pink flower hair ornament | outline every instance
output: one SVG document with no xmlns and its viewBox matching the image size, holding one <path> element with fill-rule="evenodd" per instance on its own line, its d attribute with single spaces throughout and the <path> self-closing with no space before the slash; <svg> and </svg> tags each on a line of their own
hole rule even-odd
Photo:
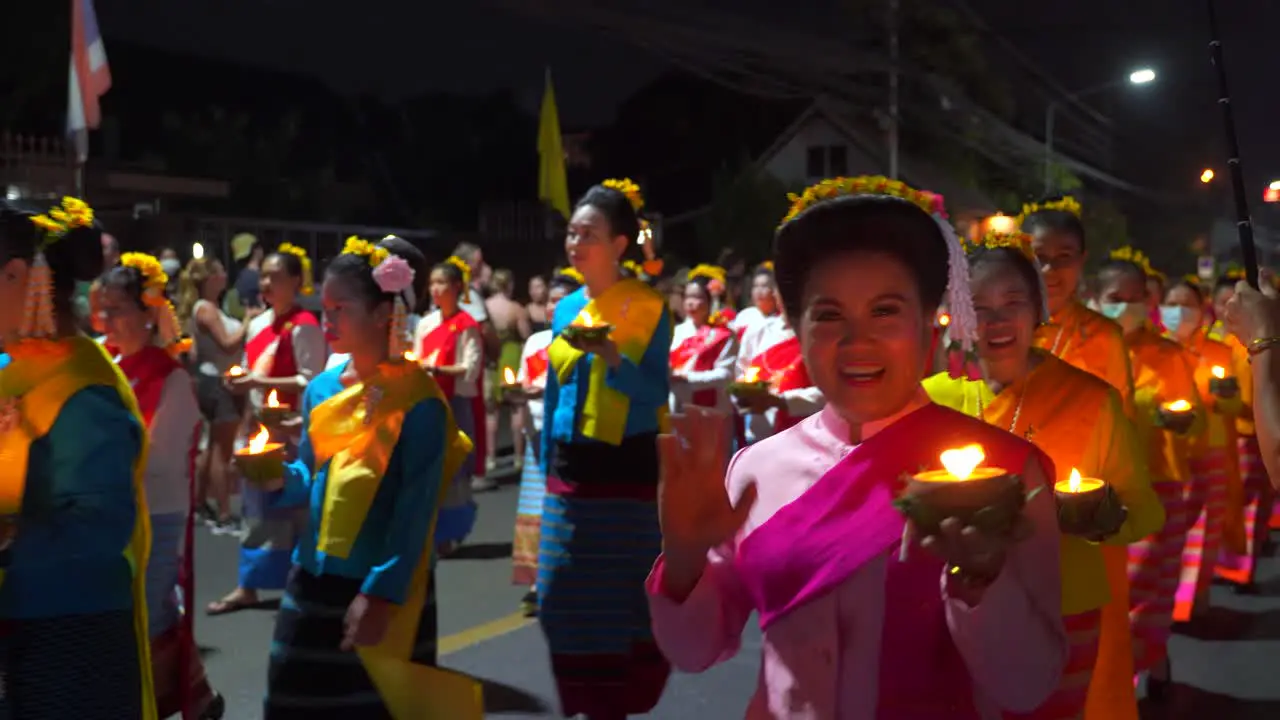
<svg viewBox="0 0 1280 720">
<path fill-rule="evenodd" d="M 415 276 L 415 272 L 405 259 L 395 255 L 389 255 L 372 270 L 374 280 L 382 291 L 386 293 L 399 294 L 412 287 Z"/>
<path fill-rule="evenodd" d="M 394 295 L 393 313 L 389 330 L 388 349 L 391 358 L 402 358 L 411 346 L 411 329 L 408 322 L 408 308 L 416 303 L 412 286 L 416 273 L 406 260 L 389 252 L 372 270 L 372 277 L 382 291 Z"/>
</svg>

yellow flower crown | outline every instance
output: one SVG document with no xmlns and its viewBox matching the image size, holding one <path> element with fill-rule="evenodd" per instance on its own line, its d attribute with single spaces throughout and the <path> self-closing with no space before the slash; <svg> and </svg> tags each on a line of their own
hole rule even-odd
<svg viewBox="0 0 1280 720">
<path fill-rule="evenodd" d="M 135 252 L 129 252 L 121 255 L 120 260 L 121 265 L 135 269 L 142 279 L 143 302 L 149 306 L 156 307 L 168 304 L 165 294 L 169 279 L 159 260 L 150 254 Z"/>
<path fill-rule="evenodd" d="M 364 258 L 371 267 L 378 267 L 390 254 L 388 250 L 356 236 L 351 236 L 346 240 L 341 254 L 358 256 Z"/>
<path fill-rule="evenodd" d="M 757 271 L 766 271 L 770 273 L 775 273 L 775 267 L 773 261 L 767 260 L 759 264 Z"/>
<path fill-rule="evenodd" d="M 1244 268 L 1236 266 L 1228 266 L 1223 273 L 1222 277 L 1228 280 L 1237 281 L 1245 280 L 1247 278 L 1247 274 Z"/>
<path fill-rule="evenodd" d="M 580 285 L 585 284 L 585 278 L 576 268 L 570 267 L 558 268 L 553 273 L 553 277 L 562 277 L 567 278 Z"/>
<path fill-rule="evenodd" d="M 625 270 L 631 273 L 634 277 L 639 278 L 644 270 L 638 262 L 629 259 L 621 260 L 620 266 Z"/>
<path fill-rule="evenodd" d="M 470 286 L 471 278 L 471 266 L 459 257 L 455 255 L 447 258 L 444 263 L 454 266 L 459 271 L 462 277 L 462 284 L 466 287 Z"/>
<path fill-rule="evenodd" d="M 718 281 L 721 283 L 726 283 L 726 272 L 724 268 L 718 266 L 707 264 L 699 264 L 689 271 L 688 280 L 692 281 L 699 278 Z"/>
<path fill-rule="evenodd" d="M 292 255 L 298 259 L 302 268 L 302 285 L 300 289 L 301 294 L 307 296 L 312 295 L 314 291 L 312 263 L 308 255 L 304 249 L 291 243 L 285 242 L 277 247 L 276 252 L 282 254 L 288 254 Z"/>
<path fill-rule="evenodd" d="M 1156 272 L 1151 266 L 1149 260 L 1142 251 L 1131 246 L 1125 246 L 1111 251 L 1109 255 L 1111 260 L 1123 261 L 1132 263 L 1142 270 L 1145 275 L 1152 275 Z"/>
<path fill-rule="evenodd" d="M 94 212 L 88 204 L 77 198 L 65 196 L 59 205 L 52 208 L 46 213 L 33 216 L 29 219 L 43 235 L 36 250 L 43 250 L 63 237 L 73 229 L 91 226 L 94 220 Z"/>
<path fill-rule="evenodd" d="M 1020 227 L 1025 219 L 1032 214 L 1043 211 L 1057 211 L 1069 213 L 1078 218 L 1082 217 L 1082 205 L 1072 196 L 1065 196 L 1057 200 L 1048 201 L 1041 203 L 1028 203 L 1023 205 L 1021 212 L 1015 219 L 1015 225 Z"/>
<path fill-rule="evenodd" d="M 604 187 L 616 190 L 624 195 L 628 200 L 632 206 L 634 211 L 638 213 L 644 207 L 645 203 L 640 187 L 629 178 L 624 178 L 620 179 L 606 179 L 600 184 Z"/>
<path fill-rule="evenodd" d="M 1032 237 L 1028 234 L 1017 230 L 1009 231 L 1001 231 L 989 230 L 975 243 L 966 243 L 965 247 L 966 251 L 971 252 L 980 248 L 990 249 L 1003 248 L 1013 249 L 1034 262 L 1035 256 L 1032 246 Z"/>
<path fill-rule="evenodd" d="M 860 176 L 850 178 L 840 177 L 823 180 L 807 188 L 800 194 L 788 193 L 788 199 L 793 204 L 779 225 L 784 225 L 806 209 L 822 201 L 844 196 L 869 195 L 880 195 L 897 197 L 907 200 L 931 215 L 946 217 L 942 196 L 926 191 L 915 189 L 900 181 L 881 176 Z"/>
</svg>

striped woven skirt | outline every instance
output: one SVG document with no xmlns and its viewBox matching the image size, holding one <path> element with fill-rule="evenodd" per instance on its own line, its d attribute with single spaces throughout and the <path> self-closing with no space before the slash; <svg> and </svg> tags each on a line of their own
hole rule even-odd
<svg viewBox="0 0 1280 720">
<path fill-rule="evenodd" d="M 142 679 L 132 608 L 104 613 L 6 621 L 0 623 L 0 720 L 140 720 L 142 716 Z"/>
<path fill-rule="evenodd" d="M 1157 482 L 1152 485 L 1165 508 L 1166 520 L 1162 530 L 1129 546 L 1128 573 L 1130 585 L 1130 619 L 1133 631 L 1134 671 L 1140 673 L 1147 670 L 1164 657 L 1173 620 L 1174 600 L 1180 575 L 1183 549 L 1186 541 L 1188 521 L 1186 516 L 1183 484 L 1176 482 Z"/>
<path fill-rule="evenodd" d="M 648 713 L 659 702 L 671 669 L 653 639 L 644 583 L 662 548 L 655 493 L 658 469 L 656 433 L 625 438 L 619 447 L 602 443 L 556 444 L 544 506 L 538 561 L 538 617 L 547 642 L 563 715 L 609 718 Z"/>
<path fill-rule="evenodd" d="M 1101 610 L 1094 610 L 1072 615 L 1065 615 L 1063 619 L 1068 638 L 1069 653 L 1058 688 L 1041 707 L 1030 713 L 1004 713 L 1005 720 L 1080 720 L 1083 716 L 1089 689 L 1098 657 L 1101 621 Z"/>
<path fill-rule="evenodd" d="M 471 480 L 475 473 L 477 453 L 474 449 L 463 462 L 461 467 L 450 481 L 450 485 L 439 511 L 434 537 L 435 547 L 460 544 L 470 535 L 477 519 L 477 507 L 472 496 Z M 478 426 L 474 408 L 474 397 L 450 397 L 450 406 L 459 429 L 475 441 L 478 433 L 483 434 L 483 427 Z"/>
<path fill-rule="evenodd" d="M 1193 616 L 1207 611 L 1209 604 L 1209 592 L 1220 552 L 1226 507 L 1229 477 L 1228 448 L 1211 448 L 1204 456 L 1190 459 L 1191 479 L 1185 486 L 1186 514 L 1191 523 L 1182 557 L 1182 567 L 1175 600 L 1174 622 L 1186 622 Z"/>
<path fill-rule="evenodd" d="M 182 568 L 184 536 L 188 520 L 187 513 L 152 514 L 152 550 L 146 572 L 146 591 L 151 642 L 151 658 L 159 718 L 179 714 L 186 706 L 196 717 L 213 699 L 214 694 L 208 682 L 193 634 L 192 626 L 184 616 L 184 598 L 179 584 Z"/>
<path fill-rule="evenodd" d="M 546 477 L 538 456 L 540 434 L 532 431 L 526 439 L 524 458 L 516 512 L 512 559 L 513 563 L 512 583 L 527 588 L 535 583 L 537 574 L 539 541 L 544 499 L 546 492 Z"/>
<path fill-rule="evenodd" d="M 263 720 L 391 720 L 391 716 L 356 653 L 338 649 L 344 634 L 344 619 L 349 605 L 361 590 L 362 580 L 326 575 L 313 575 L 298 567 L 294 567 L 276 621 L 269 663 Z M 432 666 L 436 665 L 437 620 L 433 570 L 411 661 Z"/>
<path fill-rule="evenodd" d="M 1254 582 L 1257 563 L 1269 531 L 1269 523 L 1275 496 L 1265 467 L 1262 462 L 1259 445 L 1256 436 L 1243 436 L 1238 439 L 1239 458 L 1243 489 L 1243 517 L 1244 553 L 1237 553 L 1225 547 L 1219 557 L 1217 576 L 1241 586 L 1249 586 Z"/>
</svg>

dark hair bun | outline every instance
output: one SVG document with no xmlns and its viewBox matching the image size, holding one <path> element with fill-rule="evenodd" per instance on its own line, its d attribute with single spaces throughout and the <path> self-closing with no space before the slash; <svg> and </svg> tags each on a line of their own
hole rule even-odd
<svg viewBox="0 0 1280 720">
<path fill-rule="evenodd" d="M 594 185 L 577 202 L 576 207 L 590 206 L 603 214 L 609 223 L 612 236 L 624 236 L 633 241 L 638 237 L 640 232 L 639 217 L 627 196 L 619 190 L 601 185 Z"/>
<path fill-rule="evenodd" d="M 91 282 L 102 274 L 101 228 L 96 222 L 90 227 L 75 228 L 47 247 L 44 252 L 56 285 L 61 286 L 77 282 Z M 25 201 L 0 200 L 0 253 L 5 261 L 16 258 L 30 262 L 34 257 L 39 234 L 29 218 L 48 211 L 48 207 Z"/>
</svg>

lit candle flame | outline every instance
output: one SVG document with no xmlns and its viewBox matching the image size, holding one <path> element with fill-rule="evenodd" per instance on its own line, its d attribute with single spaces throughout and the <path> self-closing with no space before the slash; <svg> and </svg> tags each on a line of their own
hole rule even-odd
<svg viewBox="0 0 1280 720">
<path fill-rule="evenodd" d="M 749 366 L 744 375 L 744 382 L 749 383 L 755 383 L 759 381 L 759 377 L 761 373 L 759 366 Z"/>
<path fill-rule="evenodd" d="M 278 394 L 276 390 L 272 390 L 269 394 L 266 401 L 266 406 L 272 408 L 277 408 L 281 407 L 278 397 Z"/>
<path fill-rule="evenodd" d="M 591 315 L 584 310 L 578 316 L 575 323 L 583 327 L 590 328 L 594 326 L 594 323 Z"/>
<path fill-rule="evenodd" d="M 228 369 L 227 374 L 232 377 L 239 377 L 245 375 L 245 370 L 241 367 L 239 365 L 235 365 Z"/>
<path fill-rule="evenodd" d="M 1166 404 L 1164 407 L 1168 411 L 1177 413 L 1190 411 L 1192 408 L 1191 404 L 1186 399 L 1181 399 Z"/>
<path fill-rule="evenodd" d="M 403 355 L 404 359 L 408 362 L 412 363 L 417 362 L 417 355 L 412 351 L 405 351 Z"/>
<path fill-rule="evenodd" d="M 981 445 L 973 444 L 959 448 L 947 450 L 941 453 L 940 460 L 947 472 L 960 480 L 966 480 L 972 475 L 974 471 L 985 459 L 985 454 Z"/>
<path fill-rule="evenodd" d="M 506 385 L 514 385 L 516 382 L 516 375 L 510 367 L 505 367 L 503 370 L 504 381 Z"/>
<path fill-rule="evenodd" d="M 947 313 L 944 312 L 939 315 L 937 321 L 939 326 L 944 328 L 948 326 L 951 322 L 951 316 Z"/>
<path fill-rule="evenodd" d="M 249 440 L 248 453 L 255 455 L 263 453 L 270 438 L 268 430 L 265 426 L 260 426 L 258 433 Z"/>
<path fill-rule="evenodd" d="M 1221 366 L 1214 366 L 1211 371 L 1212 374 L 1215 378 L 1220 380 L 1225 379 L 1226 375 L 1226 370 Z"/>
<path fill-rule="evenodd" d="M 1069 492 L 1074 493 L 1080 492 L 1082 481 L 1081 473 L 1077 469 L 1073 468 L 1068 481 Z"/>
</svg>

